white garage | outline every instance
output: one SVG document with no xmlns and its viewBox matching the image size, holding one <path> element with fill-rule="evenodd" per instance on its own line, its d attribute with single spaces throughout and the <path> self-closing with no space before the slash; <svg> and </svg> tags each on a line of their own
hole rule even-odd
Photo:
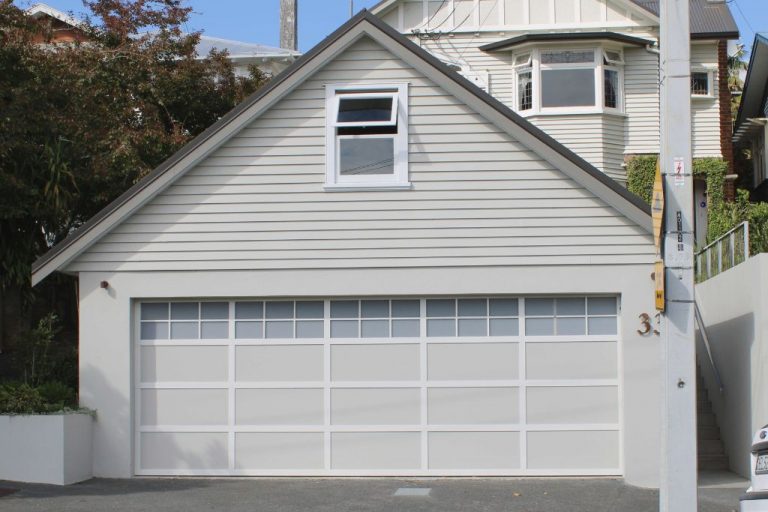
<svg viewBox="0 0 768 512">
<path fill-rule="evenodd" d="M 136 302 L 135 429 L 135 473 L 141 475 L 622 475 L 618 316 L 618 297 L 582 297 L 381 299 L 161 301 Z"/>
</svg>

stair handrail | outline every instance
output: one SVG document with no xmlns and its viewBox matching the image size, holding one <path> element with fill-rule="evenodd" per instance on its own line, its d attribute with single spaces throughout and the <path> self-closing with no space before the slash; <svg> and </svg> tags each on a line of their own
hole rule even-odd
<svg viewBox="0 0 768 512">
<path fill-rule="evenodd" d="M 724 385 L 720 374 L 713 357 L 706 328 L 704 324 L 699 304 L 694 291 L 694 305 L 695 319 L 700 331 L 708 357 L 711 366 L 721 395 L 724 391 Z"/>
</svg>

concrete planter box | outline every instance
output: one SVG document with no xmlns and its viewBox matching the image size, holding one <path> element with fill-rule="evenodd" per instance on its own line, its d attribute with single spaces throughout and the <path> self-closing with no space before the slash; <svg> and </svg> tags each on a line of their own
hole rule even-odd
<svg viewBox="0 0 768 512">
<path fill-rule="evenodd" d="M 92 478 L 92 430 L 93 416 L 88 412 L 78 413 L 73 412 L 47 415 L 0 415 L 0 480 L 66 485 Z"/>
</svg>

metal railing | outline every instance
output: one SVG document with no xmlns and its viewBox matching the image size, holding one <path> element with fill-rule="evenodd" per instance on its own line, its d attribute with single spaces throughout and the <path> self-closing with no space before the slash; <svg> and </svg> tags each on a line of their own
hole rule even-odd
<svg viewBox="0 0 768 512">
<path fill-rule="evenodd" d="M 695 258 L 696 268 L 696 282 L 702 282 L 731 268 L 749 259 L 749 223 L 744 221 L 724 234 L 697 253 Z"/>
</svg>

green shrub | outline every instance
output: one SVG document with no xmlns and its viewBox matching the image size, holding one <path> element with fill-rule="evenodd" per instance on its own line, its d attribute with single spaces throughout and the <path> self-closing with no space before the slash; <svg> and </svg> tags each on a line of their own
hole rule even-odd
<svg viewBox="0 0 768 512">
<path fill-rule="evenodd" d="M 657 160 L 657 155 L 645 155 L 643 156 L 637 156 L 631 159 L 627 164 L 627 186 L 628 190 L 643 199 L 646 203 L 650 204 L 652 199 L 653 189 Z"/>
<path fill-rule="evenodd" d="M 0 414 L 30 414 L 44 412 L 45 406 L 42 396 L 38 390 L 26 384 L 5 384 L 0 387 Z"/>
<path fill-rule="evenodd" d="M 742 222 L 748 221 L 750 233 L 750 254 L 756 254 L 768 251 L 768 203 L 762 202 L 753 203 L 749 201 L 749 192 L 745 190 L 738 190 L 736 201 L 729 203 L 722 201 L 710 203 L 709 216 L 708 242 L 712 242 Z"/>
<path fill-rule="evenodd" d="M 53 381 L 39 385 L 37 389 L 47 407 L 58 409 L 77 408 L 77 395 L 74 389 L 60 382 Z"/>
<path fill-rule="evenodd" d="M 60 330 L 58 317 L 54 314 L 49 314 L 41 319 L 34 328 L 23 333 L 14 353 L 15 366 L 21 370 L 21 377 L 24 382 L 34 387 L 45 382 L 58 381 L 73 387 L 77 385 L 77 348 L 57 338 Z"/>
</svg>

